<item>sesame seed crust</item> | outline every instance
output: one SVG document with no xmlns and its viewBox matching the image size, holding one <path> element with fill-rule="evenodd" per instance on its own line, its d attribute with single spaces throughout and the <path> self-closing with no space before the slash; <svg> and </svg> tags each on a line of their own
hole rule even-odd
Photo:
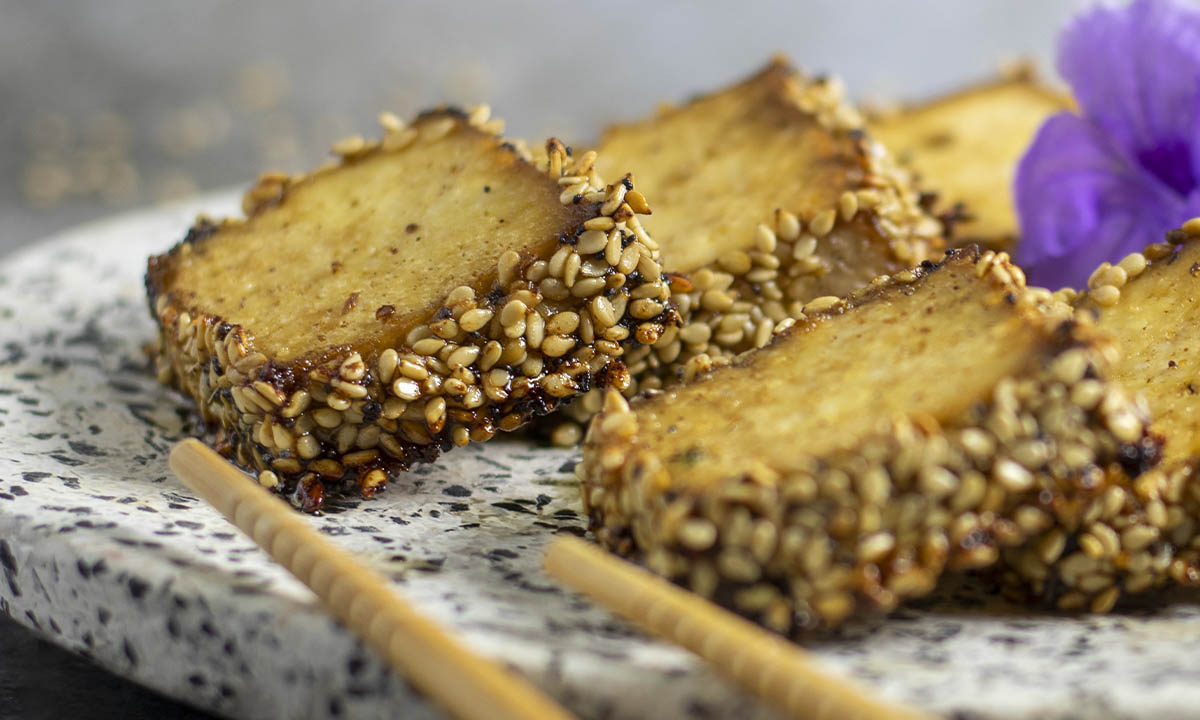
<svg viewBox="0 0 1200 720">
<path fill-rule="evenodd" d="M 1083 511 L 1078 522 L 1049 528 L 1024 546 L 1004 551 L 1001 574 L 1010 593 L 1023 598 L 1034 598 L 1063 609 L 1106 612 L 1124 597 L 1169 583 L 1187 586 L 1200 585 L 1200 485 L 1198 481 L 1200 428 L 1192 418 L 1197 388 L 1189 371 L 1197 341 L 1191 303 L 1200 271 L 1200 219 L 1195 219 L 1168 233 L 1164 242 L 1151 244 L 1139 253 L 1132 253 L 1115 264 L 1103 263 L 1093 272 L 1084 291 L 1060 290 L 1059 295 L 1074 302 L 1077 314 L 1111 336 L 1120 352 L 1111 363 L 1110 379 L 1138 392 L 1138 399 L 1153 419 L 1150 429 L 1160 463 L 1129 483 L 1105 477 L 1105 490 Z"/>
<path fill-rule="evenodd" d="M 616 392 L 607 392 L 604 412 L 592 423 L 576 473 L 596 538 L 611 550 L 634 557 L 656 572 L 782 632 L 833 627 L 854 613 L 895 608 L 901 601 L 930 592 L 942 572 L 993 567 L 1006 549 L 1026 547 L 1051 528 L 1079 526 L 1111 486 L 1128 486 L 1157 459 L 1142 407 L 1103 379 L 1112 347 L 1047 291 L 1025 288 L 1021 273 L 1004 255 L 970 249 L 951 251 L 942 264 L 917 266 L 909 279 L 882 278 L 857 294 L 818 310 L 776 333 L 766 348 L 739 357 L 723 368 L 703 372 L 679 392 L 701 393 L 754 371 L 764 352 L 803 358 L 803 336 L 826 323 L 856 329 L 860 310 L 878 302 L 910 305 L 913 312 L 923 309 L 932 277 L 949 272 L 947 283 L 976 283 L 969 291 L 1037 338 L 1016 374 L 1002 376 L 981 399 L 956 416 L 939 418 L 924 411 L 887 420 L 858 437 L 850 444 L 812 455 L 801 441 L 783 464 L 769 465 L 751 443 L 731 438 L 716 472 L 682 471 L 687 457 L 663 456 L 657 448 L 681 446 L 642 434 L 665 420 L 652 419 L 654 395 L 629 403 Z M 671 416 L 668 433 L 686 438 L 691 420 Z"/>
<path fill-rule="evenodd" d="M 758 73 L 734 85 L 661 112 L 657 117 L 610 129 L 598 150 L 612 162 L 637 165 L 631 150 L 686 121 L 704 129 L 690 133 L 767 133 L 779 139 L 815 126 L 830 145 L 830 157 L 808 158 L 803 147 L 792 151 L 801 166 L 836 165 L 841 169 L 824 181 L 838 184 L 825 206 L 809 205 L 808 198 L 794 197 L 762 218 L 752 209 L 759 203 L 742 189 L 737 207 L 720 220 L 749 230 L 733 245 L 721 235 L 722 251 L 713 262 L 692 266 L 673 257 L 672 250 L 684 245 L 687 219 L 674 224 L 665 199 L 708 197 L 697 179 L 672 177 L 671 192 L 655 193 L 658 215 L 649 221 L 659 242 L 681 320 L 677 330 L 667 332 L 654 347 L 633 347 L 625 358 L 633 380 L 627 394 L 666 387 L 767 343 L 781 323 L 805 318 L 807 303 L 848 295 L 876 276 L 898 272 L 941 255 L 943 226 L 925 210 L 911 179 L 884 147 L 865 132 L 861 114 L 845 100 L 843 85 L 834 77 L 809 78 L 779 56 Z M 738 117 L 734 130 L 722 122 L 708 129 L 712 104 L 725 101 L 757 102 L 779 123 L 763 129 L 755 120 Z M 569 405 L 563 413 L 567 422 L 585 424 L 602 406 L 602 393 L 595 390 Z M 762 150 L 756 144 L 736 159 L 747 171 L 762 163 Z M 761 192 L 764 202 L 772 202 L 774 187 L 750 186 L 749 193 Z M 554 435 L 562 439 L 574 438 L 580 433 L 563 429 Z"/>
<path fill-rule="evenodd" d="M 259 473 L 260 484 L 278 490 L 304 511 L 319 511 L 327 491 L 355 488 L 368 498 L 385 485 L 388 473 L 433 460 L 440 452 L 516 428 L 591 387 L 626 389 L 630 379 L 622 358 L 633 338 L 650 345 L 678 323 L 667 281 L 660 275 L 623 273 L 613 264 L 583 261 L 575 248 L 598 234 L 616 238 L 645 266 L 658 260 L 626 197 L 634 185 L 629 177 L 605 186 L 594 173 L 595 152 L 573 157 L 561 142 L 551 139 L 537 163 L 523 144 L 498 137 L 502 124 L 490 118 L 486 106 L 466 112 L 445 108 L 420 115 L 410 126 L 388 113 L 379 118 L 386 135 L 380 140 L 346 139 L 333 147 L 342 161 L 297 178 L 266 173 L 243 199 L 247 218 L 215 221 L 203 217 L 169 253 L 150 259 L 146 282 L 151 311 L 161 329 L 155 352 L 159 378 L 194 399 L 204 419 L 222 433 L 221 443 L 236 462 Z M 328 173 L 352 171 L 357 162 L 388 155 L 402 162 L 405 149 L 444 138 L 453 133 L 481 133 L 534 169 L 564 206 L 578 209 L 579 225 L 561 234 L 544 255 L 505 251 L 479 282 L 445 289 L 443 298 L 396 343 L 381 347 L 313 347 L 297 358 L 275 359 L 256 348 L 253 327 L 244 327 L 180 299 L 171 282 L 173 266 L 203 243 L 216 243 L 225 229 L 252 227 L 256 217 L 288 202 L 290 190 L 300 184 L 316 185 Z M 638 314 L 623 312 L 636 297 Z M 387 305 L 374 315 L 387 320 Z"/>
</svg>

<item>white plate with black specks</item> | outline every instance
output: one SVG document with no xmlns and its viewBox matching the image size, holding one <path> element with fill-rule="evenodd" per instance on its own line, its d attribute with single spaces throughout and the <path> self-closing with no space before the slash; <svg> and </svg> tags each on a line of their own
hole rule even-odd
<svg viewBox="0 0 1200 720">
<path fill-rule="evenodd" d="M 0 261 L 0 610 L 115 672 L 194 704 L 237 718 L 436 717 L 436 713 L 316 607 L 307 591 L 171 477 L 165 460 L 169 444 L 188 431 L 191 414 L 180 398 L 156 384 L 140 350 L 153 334 L 141 281 L 146 258 L 180 239 L 196 212 L 234 213 L 236 196 L 224 194 L 83 227 Z M 555 532 L 583 532 L 578 496 L 570 471 L 576 453 L 503 440 L 455 451 L 394 481 L 387 492 L 372 501 L 336 501 L 312 524 L 392 578 L 421 609 L 460 632 L 473 648 L 509 663 L 585 718 L 767 718 L 773 715 L 717 679 L 685 652 L 641 637 L 587 602 L 560 589 L 539 570 L 542 546 Z M 832 670 L 854 676 L 888 697 L 960 717 L 1179 717 L 1200 715 L 1200 598 L 1193 594 L 1163 597 L 1137 614 L 1071 617 L 1027 613 L 996 603 L 979 587 L 942 592 L 938 599 L 818 641 L 809 648 Z"/>
</svg>

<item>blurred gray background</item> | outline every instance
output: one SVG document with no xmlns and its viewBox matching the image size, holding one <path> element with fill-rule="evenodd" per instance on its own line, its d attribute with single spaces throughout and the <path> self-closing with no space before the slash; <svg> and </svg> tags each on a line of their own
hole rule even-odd
<svg viewBox="0 0 1200 720">
<path fill-rule="evenodd" d="M 662 99 L 679 99 L 746 74 L 779 50 L 806 68 L 841 75 L 856 98 L 880 101 L 919 98 L 982 78 L 1017 57 L 1032 57 L 1048 67 L 1056 32 L 1080 0 L 815 0 L 800 2 L 711 2 L 610 0 L 606 2 L 283 2 L 88 0 L 0 1 L 0 254 L 84 220 L 228 185 L 247 185 L 262 169 L 300 170 L 322 160 L 330 143 L 352 132 L 373 133 L 380 108 L 406 115 L 437 103 L 490 103 L 514 135 L 537 139 L 553 134 L 577 141 L 591 137 L 606 122 L 640 116 Z"/>
</svg>

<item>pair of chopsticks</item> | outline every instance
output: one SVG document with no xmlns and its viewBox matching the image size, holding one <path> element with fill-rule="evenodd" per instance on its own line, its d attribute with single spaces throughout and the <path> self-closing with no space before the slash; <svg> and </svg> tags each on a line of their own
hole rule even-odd
<svg viewBox="0 0 1200 720">
<path fill-rule="evenodd" d="M 316 594 L 325 608 L 377 652 L 422 693 L 459 720 L 565 720 L 573 716 L 531 684 L 494 662 L 475 655 L 444 629 L 413 608 L 384 578 L 320 535 L 286 505 L 196 439 L 179 442 L 170 454 L 170 466 L 185 484 L 211 504 Z M 812 720 L 837 719 L 928 718 L 923 714 L 876 700 L 849 682 L 821 670 L 801 649 L 745 620 L 581 540 L 564 536 L 552 542 L 545 556 L 545 568 L 554 577 L 646 630 L 693 651 L 743 688 L 763 698 L 789 717 Z"/>
</svg>

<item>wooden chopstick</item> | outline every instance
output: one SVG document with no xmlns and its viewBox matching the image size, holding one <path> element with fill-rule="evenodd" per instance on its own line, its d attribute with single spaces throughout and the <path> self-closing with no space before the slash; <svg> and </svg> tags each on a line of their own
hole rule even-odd
<svg viewBox="0 0 1200 720">
<path fill-rule="evenodd" d="M 824 671 L 799 647 L 710 602 L 578 538 L 560 537 L 550 544 L 543 561 L 550 575 L 628 620 L 639 627 L 694 652 L 750 693 L 760 696 L 789 717 L 806 720 L 928 720 L 932 715 L 881 701 L 849 681 Z"/>
<path fill-rule="evenodd" d="M 409 605 L 386 580 L 316 532 L 290 508 L 199 441 L 190 438 L 175 445 L 170 455 L 170 467 L 187 486 L 210 503 L 316 594 L 326 609 L 381 655 L 422 693 L 460 720 L 564 720 L 574 717 L 543 693 L 512 672 L 465 649 L 453 636 Z"/>
</svg>

